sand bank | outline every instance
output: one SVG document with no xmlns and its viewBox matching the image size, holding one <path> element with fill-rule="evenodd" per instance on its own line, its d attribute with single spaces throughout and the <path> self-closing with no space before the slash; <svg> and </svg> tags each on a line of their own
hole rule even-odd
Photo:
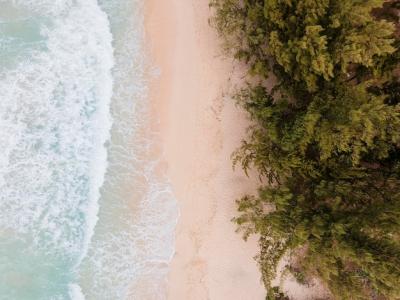
<svg viewBox="0 0 400 300">
<path fill-rule="evenodd" d="M 168 299 L 181 300 L 213 299 L 218 300 L 228 299 L 249 300 L 264 299 L 265 295 L 257 265 L 253 258 L 257 251 L 257 241 L 244 242 L 239 234 L 235 233 L 235 226 L 230 219 L 236 215 L 234 200 L 244 194 L 255 190 L 255 185 L 239 170 L 233 171 L 230 156 L 232 152 L 239 144 L 244 135 L 247 123 L 245 113 L 235 106 L 233 100 L 223 95 L 229 92 L 233 84 L 229 79 L 233 72 L 233 62 L 221 56 L 220 42 L 213 29 L 208 26 L 208 18 L 210 14 L 207 0 L 146 0 L 146 32 L 150 50 L 154 59 L 153 63 L 161 69 L 161 76 L 152 84 L 151 97 L 155 112 L 158 116 L 164 155 L 167 166 L 167 171 L 180 207 L 180 217 L 176 233 L 176 253 L 172 261 L 170 274 L 168 280 Z"/>
</svg>

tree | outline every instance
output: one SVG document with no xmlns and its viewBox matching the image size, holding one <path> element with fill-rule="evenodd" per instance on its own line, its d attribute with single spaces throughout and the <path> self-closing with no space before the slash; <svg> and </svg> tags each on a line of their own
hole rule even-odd
<svg viewBox="0 0 400 300">
<path fill-rule="evenodd" d="M 318 276 L 326 285 L 335 299 L 400 299 L 400 222 L 400 82 L 400 31 L 392 22 L 398 17 L 400 8 L 396 1 L 370 0 L 211 0 L 211 6 L 216 11 L 212 22 L 236 58 L 248 64 L 251 82 L 236 95 L 236 99 L 248 112 L 254 123 L 249 129 L 249 137 L 233 155 L 234 164 L 241 164 L 245 171 L 254 166 L 268 182 L 261 187 L 258 196 L 246 196 L 238 201 L 239 215 L 235 220 L 246 236 L 250 234 L 259 234 L 260 253 L 258 259 L 263 278 L 271 299 L 282 297 L 278 288 L 271 286 L 279 260 L 288 255 L 298 262 L 296 269 L 305 276 Z M 272 72 L 277 84 L 270 90 L 264 82 Z M 300 248 L 303 255 L 298 258 Z"/>
<path fill-rule="evenodd" d="M 296 174 L 300 174 L 307 177 L 315 177 L 324 174 L 339 174 L 338 170 L 348 167 L 360 168 L 365 164 L 386 159 L 400 144 L 400 105 L 388 103 L 385 95 L 377 96 L 368 92 L 366 85 L 348 86 L 333 83 L 330 87 L 326 84 L 326 89 L 313 95 L 307 106 L 298 106 L 298 102 L 290 102 L 289 98 L 274 99 L 267 91 L 265 87 L 259 86 L 246 89 L 238 96 L 238 100 L 250 114 L 256 125 L 253 126 L 249 140 L 245 141 L 235 154 L 235 162 L 241 162 L 243 167 L 247 169 L 253 165 L 272 182 L 281 180 Z"/>
<path fill-rule="evenodd" d="M 351 181 L 344 179 L 319 178 L 318 180 L 292 176 L 285 184 L 274 187 L 269 186 L 261 188 L 258 197 L 245 197 L 238 202 L 241 215 L 235 219 L 246 236 L 256 233 L 260 235 L 260 254 L 258 258 L 261 267 L 264 283 L 272 294 L 271 282 L 275 278 L 277 262 L 285 255 L 294 256 L 299 248 L 305 249 L 296 267 L 306 276 L 318 276 L 336 299 L 373 299 L 378 296 L 397 300 L 400 296 L 400 287 L 398 283 L 400 276 L 400 242 L 398 238 L 400 230 L 400 163 L 395 166 L 389 167 L 383 172 L 372 169 L 362 176 L 353 176 Z"/>
<path fill-rule="evenodd" d="M 351 77 L 357 68 L 374 70 L 376 59 L 388 56 L 396 50 L 393 46 L 393 38 L 394 24 L 384 20 L 376 20 L 371 14 L 372 10 L 382 7 L 384 0 L 344 0 L 340 1 L 318 0 L 252 0 L 238 1 L 212 0 L 210 5 L 218 11 L 213 21 L 222 36 L 229 36 L 230 45 L 234 50 L 236 57 L 250 63 L 252 73 L 264 75 L 269 67 L 280 74 L 279 79 L 285 81 L 289 87 L 293 81 L 301 84 L 309 91 L 316 91 L 318 85 L 337 77 Z"/>
</svg>

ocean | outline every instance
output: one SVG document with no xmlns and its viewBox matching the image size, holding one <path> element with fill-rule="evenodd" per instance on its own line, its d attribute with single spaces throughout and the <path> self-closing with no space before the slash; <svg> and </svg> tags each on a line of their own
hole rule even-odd
<svg viewBox="0 0 400 300">
<path fill-rule="evenodd" d="M 143 0 L 0 0 L 0 300 L 73 299 L 115 300 L 122 299 L 166 299 L 165 286 L 169 263 L 174 252 L 174 233 L 178 212 L 177 205 L 161 165 L 157 132 L 151 129 L 153 120 L 148 97 L 148 87 L 152 74 L 158 71 L 149 62 L 144 41 L 143 14 Z"/>
</svg>

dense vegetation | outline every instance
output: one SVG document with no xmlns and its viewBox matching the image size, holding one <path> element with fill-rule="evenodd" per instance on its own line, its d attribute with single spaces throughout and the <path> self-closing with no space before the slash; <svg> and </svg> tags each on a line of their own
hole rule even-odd
<svg viewBox="0 0 400 300">
<path fill-rule="evenodd" d="M 212 23 L 224 39 L 226 48 L 249 67 L 249 84 L 235 95 L 238 101 L 249 113 L 254 122 L 248 137 L 234 155 L 234 164 L 241 164 L 244 169 L 256 168 L 263 179 L 258 195 L 250 195 L 238 200 L 239 215 L 235 220 L 246 236 L 253 234 L 259 234 L 260 252 L 258 258 L 263 280 L 268 291 L 267 299 L 287 299 L 272 282 L 276 275 L 278 262 L 285 256 L 290 263 L 286 268 L 301 282 L 318 277 L 334 299 L 400 299 L 400 50 L 399 23 L 400 1 L 368 0 L 212 0 L 211 5 L 215 11 Z"/>
</svg>

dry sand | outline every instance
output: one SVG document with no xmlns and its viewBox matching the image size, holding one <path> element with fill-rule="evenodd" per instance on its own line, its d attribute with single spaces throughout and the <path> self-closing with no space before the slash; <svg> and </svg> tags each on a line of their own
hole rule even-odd
<svg viewBox="0 0 400 300">
<path fill-rule="evenodd" d="M 244 242 L 239 234 L 235 233 L 236 226 L 230 221 L 236 214 L 234 200 L 246 193 L 254 192 L 256 183 L 251 181 L 239 170 L 233 171 L 230 155 L 239 144 L 244 135 L 247 124 L 245 113 L 235 106 L 232 99 L 222 96 L 230 90 L 229 78 L 234 64 L 221 55 L 220 42 L 215 32 L 207 23 L 210 13 L 207 0 L 146 0 L 146 32 L 150 50 L 154 59 L 153 63 L 160 68 L 161 74 L 151 88 L 151 97 L 155 112 L 160 120 L 158 126 L 161 133 L 164 156 L 167 164 L 167 171 L 180 207 L 180 216 L 176 232 L 176 252 L 171 264 L 171 269 L 168 280 L 168 299 L 175 300 L 225 300 L 260 300 L 265 298 L 265 291 L 260 281 L 260 274 L 256 263 L 253 258 L 257 251 L 257 244 L 255 240 Z"/>
</svg>

